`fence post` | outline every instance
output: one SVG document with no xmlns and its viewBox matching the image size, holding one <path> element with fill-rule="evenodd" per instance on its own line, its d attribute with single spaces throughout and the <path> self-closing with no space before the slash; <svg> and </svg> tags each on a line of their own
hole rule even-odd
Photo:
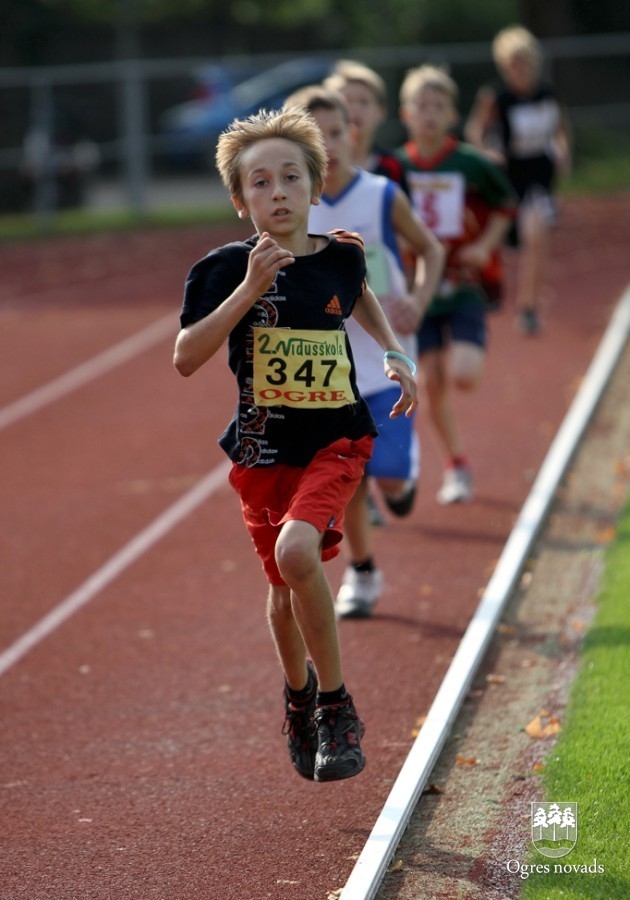
<svg viewBox="0 0 630 900">
<path fill-rule="evenodd" d="M 147 205 L 146 200 L 148 176 L 147 116 L 146 103 L 146 86 L 137 60 L 125 60 L 120 63 L 120 68 L 123 85 L 123 160 L 127 199 L 132 213 L 140 217 L 145 213 Z"/>
<path fill-rule="evenodd" d="M 31 127 L 25 139 L 24 154 L 25 164 L 32 171 L 34 192 L 34 208 L 38 229 L 44 231 L 49 228 L 57 209 L 57 188 L 54 167 L 54 111 L 51 83 L 45 75 L 33 80 L 31 84 Z"/>
</svg>

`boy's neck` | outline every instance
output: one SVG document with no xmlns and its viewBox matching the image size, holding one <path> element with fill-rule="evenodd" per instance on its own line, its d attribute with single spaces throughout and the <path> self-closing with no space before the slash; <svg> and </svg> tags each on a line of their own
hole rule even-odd
<svg viewBox="0 0 630 900">
<path fill-rule="evenodd" d="M 358 170 L 355 166 L 342 167 L 332 175 L 327 176 L 324 185 L 324 194 L 330 197 L 335 197 L 341 193 L 355 178 Z"/>
<path fill-rule="evenodd" d="M 449 134 L 445 134 L 434 138 L 416 137 L 412 141 L 419 155 L 426 158 L 430 158 L 440 154 L 444 150 L 452 143 L 452 136 Z"/>
<path fill-rule="evenodd" d="M 307 256 L 315 253 L 322 249 L 326 244 L 326 240 L 318 236 L 311 235 L 307 233 L 301 233 L 288 236 L 270 235 L 278 244 L 281 248 L 291 251 L 295 257 Z"/>
<path fill-rule="evenodd" d="M 354 159 L 355 164 L 364 169 L 372 156 L 373 142 L 370 136 L 366 138 L 360 137 L 355 144 Z"/>
</svg>

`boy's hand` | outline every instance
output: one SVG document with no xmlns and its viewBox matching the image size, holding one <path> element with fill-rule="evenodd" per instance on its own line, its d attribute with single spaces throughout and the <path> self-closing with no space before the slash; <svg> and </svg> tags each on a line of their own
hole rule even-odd
<svg viewBox="0 0 630 900">
<path fill-rule="evenodd" d="M 485 245 L 479 242 L 473 242 L 461 247 L 456 254 L 456 260 L 459 264 L 472 267 L 479 270 L 483 269 L 488 263 L 492 254 Z"/>
<path fill-rule="evenodd" d="M 267 232 L 263 232 L 256 245 L 249 254 L 247 270 L 244 281 L 254 294 L 256 299 L 266 293 L 274 282 L 277 272 L 282 268 L 294 262 L 294 256 L 292 252 L 281 247 Z"/>
<path fill-rule="evenodd" d="M 384 363 L 385 367 L 385 374 L 390 380 L 399 382 L 401 387 L 401 396 L 394 405 L 389 415 L 392 418 L 396 418 L 404 413 L 406 417 L 411 416 L 417 406 L 417 384 L 415 378 L 409 367 L 404 361 L 393 358 L 387 358 Z"/>
<path fill-rule="evenodd" d="M 401 334 L 410 334 L 415 333 L 420 323 L 421 315 L 418 305 L 413 297 L 409 296 L 403 299 L 394 300 L 387 304 L 387 314 L 390 322 L 394 329 Z"/>
</svg>

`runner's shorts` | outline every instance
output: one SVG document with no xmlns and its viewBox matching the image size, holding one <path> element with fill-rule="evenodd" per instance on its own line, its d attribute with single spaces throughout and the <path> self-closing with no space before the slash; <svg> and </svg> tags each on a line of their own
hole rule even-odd
<svg viewBox="0 0 630 900">
<path fill-rule="evenodd" d="M 229 482 L 239 495 L 244 520 L 270 585 L 285 585 L 275 560 L 275 546 L 282 526 L 291 519 L 309 522 L 322 536 L 321 561 L 330 560 L 338 554 L 343 535 L 342 530 L 345 507 L 353 495 L 364 473 L 365 465 L 371 455 L 374 439 L 371 435 L 356 441 L 343 438 L 320 450 L 306 468 L 300 468 L 279 464 L 266 467 L 247 467 L 234 463 L 230 472 Z"/>
<path fill-rule="evenodd" d="M 487 342 L 487 332 L 484 307 L 478 300 L 470 300 L 461 302 L 452 312 L 441 314 L 425 316 L 418 331 L 418 353 L 421 354 L 429 351 L 442 349 L 451 342 L 459 342 L 470 343 L 485 349 Z"/>
<path fill-rule="evenodd" d="M 408 480 L 418 478 L 420 469 L 420 442 L 414 426 L 414 416 L 407 417 L 402 415 L 392 420 L 388 415 L 400 395 L 400 388 L 395 386 L 365 397 L 379 433 L 375 440 L 372 455 L 365 468 L 365 474 L 377 478 Z"/>
</svg>

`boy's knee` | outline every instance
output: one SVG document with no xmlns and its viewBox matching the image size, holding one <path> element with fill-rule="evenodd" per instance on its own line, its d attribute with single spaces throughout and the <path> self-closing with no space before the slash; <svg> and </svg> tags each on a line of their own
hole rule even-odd
<svg viewBox="0 0 630 900">
<path fill-rule="evenodd" d="M 455 388 L 465 392 L 474 390 L 478 385 L 480 378 L 480 374 L 469 372 L 463 372 L 461 373 L 455 373 L 452 377 L 452 382 Z"/>
<path fill-rule="evenodd" d="M 288 537 L 281 535 L 276 545 L 275 557 L 278 568 L 283 578 L 287 584 L 293 584 L 304 580 L 311 576 L 317 562 L 311 548 L 303 542 L 297 539 L 292 535 Z"/>
</svg>

